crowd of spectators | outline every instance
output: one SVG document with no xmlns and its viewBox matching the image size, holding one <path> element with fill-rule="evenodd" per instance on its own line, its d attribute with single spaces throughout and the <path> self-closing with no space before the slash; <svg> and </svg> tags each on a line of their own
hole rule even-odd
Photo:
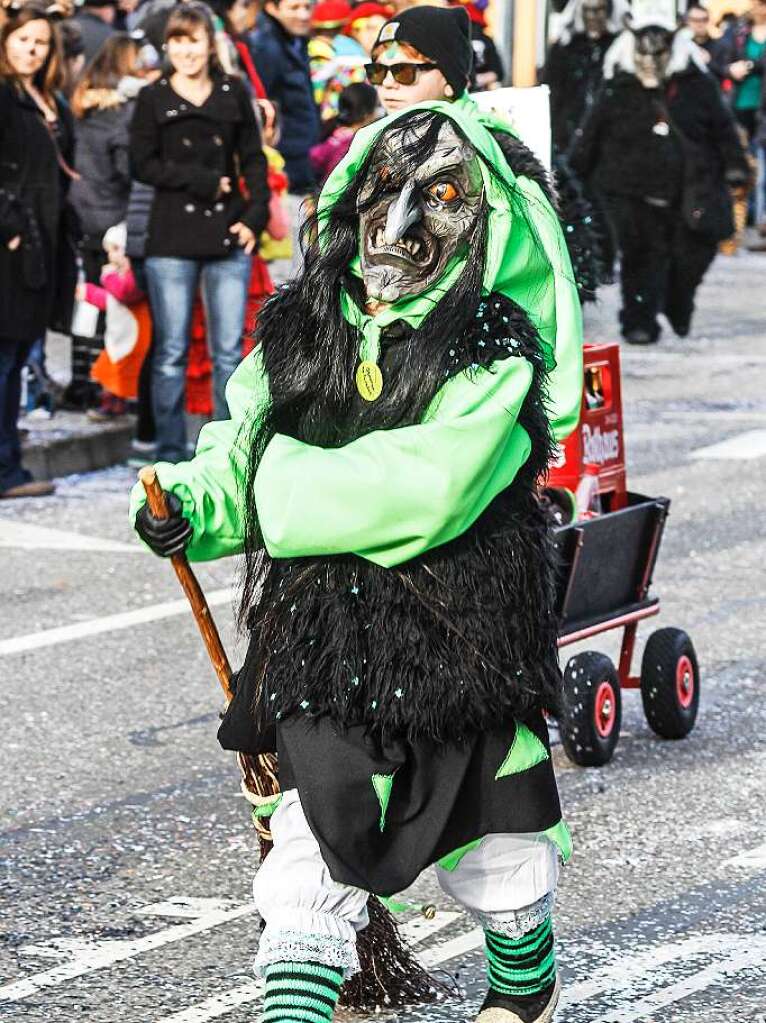
<svg viewBox="0 0 766 1023">
<path fill-rule="evenodd" d="M 450 98 L 449 61 L 432 73 L 417 53 L 401 72 L 379 64 L 374 48 L 383 24 L 419 0 L 80 0 L 0 0 L 0 498 L 51 493 L 52 483 L 32 480 L 22 464 L 17 423 L 25 366 L 35 365 L 35 379 L 27 394 L 27 409 L 45 415 L 53 403 L 43 355 L 46 330 L 71 337 L 71 381 L 55 402 L 106 420 L 136 411 L 135 455 L 145 460 L 187 458 L 186 412 L 226 416 L 225 382 L 248 348 L 257 307 L 298 260 L 301 210 L 346 152 L 356 131 L 387 111 L 399 110 L 413 88 L 423 98 Z M 766 143 L 766 0 L 752 0 L 750 15 L 712 33 L 707 9 L 693 4 L 687 14 L 687 26 L 761 164 Z M 562 152 L 598 88 L 604 54 L 617 33 L 615 0 L 583 0 L 574 34 L 552 48 L 546 74 L 552 90 L 554 142 Z M 481 90 L 504 84 L 506 71 L 486 25 L 488 0 L 429 0 L 438 7 L 463 9 L 473 58 L 470 88 Z M 763 222 L 763 184 L 753 214 Z M 599 19 L 609 27 L 594 35 L 593 26 Z"/>
<path fill-rule="evenodd" d="M 51 482 L 32 479 L 22 463 L 18 423 L 24 373 L 30 377 L 25 402 L 32 415 L 51 414 L 53 385 L 45 370 L 45 336 L 51 329 L 71 337 L 71 380 L 54 401 L 103 421 L 136 411 L 136 457 L 176 461 L 188 457 L 187 411 L 218 418 L 227 416 L 225 384 L 248 347 L 258 306 L 273 289 L 268 260 L 279 275 L 299 260 L 300 204 L 313 194 L 347 150 L 355 131 L 384 113 L 364 68 L 382 25 L 410 3 L 285 0 L 84 0 L 75 7 L 71 0 L 3 0 L 0 13 L 0 498 L 50 494 Z M 442 6 L 464 6 L 473 20 L 479 80 L 485 86 L 502 78 L 502 67 L 484 27 L 485 1 L 444 0 Z"/>
</svg>

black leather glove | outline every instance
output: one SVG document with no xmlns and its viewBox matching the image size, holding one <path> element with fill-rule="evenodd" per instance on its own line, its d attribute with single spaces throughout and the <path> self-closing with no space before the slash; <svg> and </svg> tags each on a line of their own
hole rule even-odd
<svg viewBox="0 0 766 1023">
<path fill-rule="evenodd" d="M 182 515 L 182 504 L 177 495 L 164 491 L 169 514 L 168 519 L 160 519 L 153 517 L 146 504 L 139 510 L 135 522 L 135 528 L 140 537 L 158 556 L 167 557 L 183 552 L 188 544 L 193 532 L 191 523 Z"/>
</svg>

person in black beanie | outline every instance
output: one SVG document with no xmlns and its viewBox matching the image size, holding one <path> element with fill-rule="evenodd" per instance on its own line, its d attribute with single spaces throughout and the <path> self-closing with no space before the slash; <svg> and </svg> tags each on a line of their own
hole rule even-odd
<svg viewBox="0 0 766 1023">
<path fill-rule="evenodd" d="M 398 113 L 417 103 L 438 100 L 452 102 L 466 95 L 473 68 L 474 57 L 469 16 L 463 7 L 443 8 L 420 6 L 403 11 L 384 24 L 371 51 L 372 63 L 365 65 L 368 81 L 377 87 L 380 101 L 387 113 Z M 509 131 L 490 129 L 514 174 L 531 178 L 538 184 L 553 206 L 559 210 L 576 281 L 582 301 L 594 297 L 601 271 L 601 246 L 591 227 L 592 211 L 576 182 L 568 181 L 560 206 L 549 173 L 525 144 L 512 133 L 509 125 Z"/>
<path fill-rule="evenodd" d="M 450 9 L 424 6 L 405 10 L 383 25 L 372 51 L 372 63 L 366 65 L 368 81 L 377 87 L 382 105 L 389 114 L 421 102 L 435 100 L 454 100 L 464 94 L 468 85 L 473 63 L 470 23 L 467 13 L 461 8 Z"/>
</svg>

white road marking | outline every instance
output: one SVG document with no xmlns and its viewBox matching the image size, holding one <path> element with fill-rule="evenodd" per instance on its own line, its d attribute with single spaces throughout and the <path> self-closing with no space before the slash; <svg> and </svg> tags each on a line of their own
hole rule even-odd
<svg viewBox="0 0 766 1023">
<path fill-rule="evenodd" d="M 766 964 L 766 948 L 762 942 L 760 948 L 751 946 L 751 940 L 739 937 L 742 946 L 739 951 L 722 960 L 712 963 L 691 976 L 680 980 L 646 996 L 617 1007 L 591 1023 L 637 1023 L 641 1020 L 646 1020 L 648 1014 L 680 1001 L 713 985 L 730 974 Z"/>
<path fill-rule="evenodd" d="M 163 1018 L 156 1023 L 206 1023 L 206 1021 L 218 1018 L 226 1014 L 231 1010 L 237 1007 L 260 999 L 263 993 L 264 983 L 262 979 L 257 979 L 249 982 L 221 994 L 212 996 L 185 1009 Z"/>
<path fill-rule="evenodd" d="M 696 935 L 631 952 L 631 957 L 610 965 L 599 965 L 591 976 L 566 988 L 561 1008 L 580 1006 L 586 1001 L 607 992 L 618 1003 L 591 1023 L 638 1023 L 654 1011 L 680 1001 L 715 984 L 728 975 L 742 970 L 766 967 L 766 936 L 714 932 Z M 71 960 L 0 988 L 0 1001 L 18 1001 L 39 991 L 196 934 L 254 912 L 253 905 L 234 906 L 222 899 L 174 898 L 148 906 L 142 911 L 149 916 L 188 916 L 191 920 L 137 940 L 105 940 L 90 943 L 68 938 L 54 939 L 45 946 L 26 946 L 22 953 L 53 957 L 72 956 Z M 233 1009 L 262 998 L 263 982 L 255 979 L 162 1018 L 158 1023 L 202 1023 L 224 1016 Z M 420 954 L 427 969 L 476 950 L 483 944 L 483 930 L 476 928 Z M 418 917 L 401 926 L 403 938 L 415 945 L 452 924 L 461 914 L 440 911 L 432 921 Z M 645 987 L 647 976 L 656 971 L 658 979 L 667 980 L 667 964 L 680 962 L 684 968 L 702 956 L 715 959 L 694 973 L 643 996 L 634 992 L 639 984 Z"/>
<path fill-rule="evenodd" d="M 688 357 L 696 355 L 704 356 L 706 370 L 733 368 L 741 369 L 747 366 L 759 366 L 766 365 L 766 355 L 751 353 L 723 354 L 709 354 L 700 349 L 689 348 L 686 354 L 680 357 L 679 351 L 635 351 L 626 345 L 620 345 L 620 360 L 623 365 L 639 368 L 653 363 L 662 364 L 674 363 L 677 375 L 682 376 L 688 374 Z"/>
<path fill-rule="evenodd" d="M 632 1023 L 643 1018 L 647 1011 L 677 1002 L 695 992 L 707 988 L 723 975 L 756 966 L 766 966 L 766 937 L 758 935 L 744 936 L 735 933 L 714 933 L 696 935 L 636 952 L 632 951 L 630 957 L 614 965 L 598 967 L 590 978 L 571 985 L 566 989 L 561 1004 L 562 1008 L 575 1008 L 588 999 L 606 992 L 613 996 L 618 992 L 624 992 L 623 1003 L 591 1023 Z M 719 959 L 686 978 L 664 987 L 645 997 L 631 996 L 631 989 L 641 982 L 653 971 L 677 961 L 687 965 L 693 957 L 720 955 Z"/>
<path fill-rule="evenodd" d="M 220 1018 L 233 1009 L 260 999 L 263 993 L 263 980 L 254 980 L 223 993 L 212 996 L 189 1007 L 162 1018 L 156 1023 L 206 1023 L 210 1020 Z M 421 917 L 409 921 L 400 927 L 401 936 L 408 942 L 416 945 L 453 922 L 461 914 L 439 910 L 432 921 Z M 431 955 L 429 961 L 429 953 L 425 953 L 420 957 L 425 965 L 432 966 L 460 953 L 449 951 L 461 937 L 429 951 Z M 481 930 L 470 933 L 473 936 L 478 933 L 480 942 L 484 939 Z M 446 949 L 449 954 L 443 954 Z"/>
<path fill-rule="evenodd" d="M 690 408 L 686 410 L 671 410 L 663 409 L 658 412 L 659 418 L 665 420 L 670 419 L 687 420 L 693 416 L 695 420 L 711 418 L 719 422 L 723 420 L 729 422 L 745 422 L 760 421 L 766 419 L 766 412 L 755 410 L 748 411 L 744 410 L 722 409 L 698 409 Z M 631 429 L 638 425 L 642 425 L 639 421 L 635 423 L 628 421 Z M 656 423 L 645 425 L 656 431 Z"/>
<path fill-rule="evenodd" d="M 413 946 L 421 943 L 429 937 L 450 925 L 463 914 L 458 912 L 438 910 L 435 917 L 429 920 L 421 915 L 399 926 L 400 933 L 406 942 Z"/>
<path fill-rule="evenodd" d="M 752 849 L 743 851 L 736 856 L 725 861 L 724 866 L 755 868 L 755 869 L 766 867 L 766 841 L 760 845 Z"/>
<path fill-rule="evenodd" d="M 140 910 L 141 916 L 149 916 L 196 919 L 213 910 L 226 910 L 232 907 L 231 900 L 219 898 L 179 897 L 174 897 L 170 899 L 148 905 Z"/>
<path fill-rule="evenodd" d="M 33 525 L 15 520 L 0 519 L 0 548 L 12 548 L 30 550 L 51 550 L 132 553 L 142 553 L 144 549 L 139 543 L 131 544 L 82 535 L 77 533 Z"/>
<path fill-rule="evenodd" d="M 181 940 L 182 940 L 255 912 L 252 903 L 232 908 L 214 908 L 204 909 L 190 922 L 176 925 L 138 939 L 109 939 L 86 942 L 75 941 L 70 947 L 74 952 L 74 957 L 69 961 L 0 987 L 0 1001 L 19 1001 L 47 988 L 57 986 L 67 981 Z M 67 951 L 67 945 L 61 939 L 50 942 L 53 950 Z M 29 946 L 31 954 L 40 954 L 34 952 L 41 946 Z"/>
<path fill-rule="evenodd" d="M 109 632 L 121 630 L 190 612 L 190 608 L 187 599 L 179 599 L 128 611 L 7 639 L 0 641 L 0 657 L 21 653 Z M 205 595 L 208 603 L 211 607 L 233 602 L 234 596 L 232 589 L 226 588 L 212 591 Z"/>
<path fill-rule="evenodd" d="M 444 944 L 428 950 L 420 956 L 421 961 L 425 967 L 430 968 L 453 958 L 464 955 L 480 947 L 484 940 L 484 934 L 481 928 L 476 928 L 449 941 Z"/>
<path fill-rule="evenodd" d="M 758 458 L 766 455 L 766 429 L 748 431 L 729 438 L 721 442 L 708 446 L 696 449 L 691 452 L 690 457 L 697 459 L 722 460 L 749 460 Z"/>
</svg>

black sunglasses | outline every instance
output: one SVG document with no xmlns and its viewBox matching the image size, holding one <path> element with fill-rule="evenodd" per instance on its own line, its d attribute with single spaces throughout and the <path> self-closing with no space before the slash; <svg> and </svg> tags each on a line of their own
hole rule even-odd
<svg viewBox="0 0 766 1023">
<path fill-rule="evenodd" d="M 437 69 L 438 65 L 431 63 L 399 63 L 388 65 L 376 62 L 363 65 L 368 80 L 372 85 L 379 86 L 383 84 L 389 72 L 390 72 L 395 82 L 401 85 L 410 86 L 415 83 L 420 72 Z"/>
</svg>

